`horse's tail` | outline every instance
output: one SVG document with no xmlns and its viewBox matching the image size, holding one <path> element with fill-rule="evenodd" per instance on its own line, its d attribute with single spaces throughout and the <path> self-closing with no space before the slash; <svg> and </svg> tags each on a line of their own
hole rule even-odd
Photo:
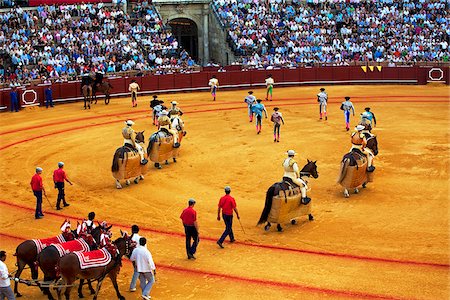
<svg viewBox="0 0 450 300">
<path fill-rule="evenodd" d="M 155 133 L 151 135 L 149 139 L 149 144 L 147 148 L 147 154 L 150 155 L 153 145 L 157 140 L 157 137 L 158 133 Z"/>
<path fill-rule="evenodd" d="M 266 195 L 265 206 L 262 213 L 257 225 L 259 225 L 266 222 L 268 218 L 272 205 L 272 198 L 274 194 L 275 188 L 275 184 L 274 184 L 267 190 Z"/>
<path fill-rule="evenodd" d="M 337 182 L 338 183 L 340 184 L 342 182 L 346 175 L 348 166 L 349 166 L 349 159 L 344 157 L 344 158 L 341 163 L 340 174 L 338 179 Z"/>
<path fill-rule="evenodd" d="M 124 151 L 122 146 L 121 148 L 117 149 L 114 155 L 112 163 L 111 171 L 113 172 L 117 172 L 119 169 L 119 161 L 120 157 L 123 153 Z"/>
</svg>

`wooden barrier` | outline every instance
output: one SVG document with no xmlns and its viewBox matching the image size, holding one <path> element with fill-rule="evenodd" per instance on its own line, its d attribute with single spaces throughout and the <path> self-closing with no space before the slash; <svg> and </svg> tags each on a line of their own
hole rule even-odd
<svg viewBox="0 0 450 300">
<path fill-rule="evenodd" d="M 439 82 L 449 84 L 450 80 L 449 67 L 417 66 L 388 67 L 348 66 L 306 67 L 288 69 L 258 70 L 235 70 L 240 66 L 232 66 L 226 71 L 220 71 L 216 68 L 207 68 L 199 72 L 156 75 L 148 75 L 141 77 L 110 77 L 106 78 L 113 87 L 112 96 L 129 96 L 128 85 L 134 78 L 141 88 L 140 94 L 148 94 L 160 92 L 177 92 L 182 91 L 209 90 L 208 81 L 214 74 L 219 81 L 220 87 L 224 89 L 231 88 L 248 88 L 254 86 L 265 86 L 265 80 L 268 74 L 272 75 L 277 86 L 288 85 L 341 84 L 419 84 L 423 85 L 432 82 Z M 53 98 L 55 102 L 62 102 L 82 100 L 80 81 L 73 81 L 64 83 L 52 83 Z M 38 85 L 30 85 L 19 91 L 20 106 L 39 105 L 45 105 L 44 91 L 48 84 L 40 84 Z M 0 110 L 5 111 L 10 107 L 10 88 L 2 88 L 0 92 Z"/>
</svg>

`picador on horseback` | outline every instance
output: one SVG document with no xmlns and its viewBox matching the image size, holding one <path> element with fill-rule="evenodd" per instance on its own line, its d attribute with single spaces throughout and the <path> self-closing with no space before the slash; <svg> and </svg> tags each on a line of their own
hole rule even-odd
<svg viewBox="0 0 450 300">
<path fill-rule="evenodd" d="M 144 149 L 139 144 L 135 142 L 136 137 L 136 133 L 132 127 L 134 124 L 134 122 L 130 120 L 125 121 L 126 125 L 122 130 L 122 134 L 124 138 L 124 146 L 133 149 L 137 150 L 140 156 L 141 160 L 141 164 L 143 165 L 147 164 L 148 160 L 144 157 Z"/>
<path fill-rule="evenodd" d="M 287 153 L 288 157 L 284 160 L 282 165 L 284 170 L 283 180 L 288 182 L 293 183 L 299 187 L 302 195 L 302 201 L 304 204 L 308 203 L 312 200 L 307 197 L 307 185 L 305 181 L 301 179 L 300 170 L 297 163 L 294 158 L 296 154 L 294 150 L 289 150 Z"/>
<path fill-rule="evenodd" d="M 375 168 L 372 164 L 374 156 L 374 154 L 369 150 L 371 149 L 366 148 L 367 142 L 367 140 L 371 135 L 368 131 L 364 132 L 367 128 L 363 125 L 357 125 L 355 129 L 357 130 L 351 135 L 351 140 L 352 146 L 349 152 L 351 152 L 355 150 L 357 150 L 364 154 L 367 158 L 368 162 L 367 166 L 367 170 L 368 172 L 372 172 L 376 169 Z"/>
<path fill-rule="evenodd" d="M 164 110 L 160 113 L 160 117 L 158 119 L 159 129 L 165 131 L 173 136 L 174 141 L 173 148 L 177 148 L 181 146 L 180 145 L 178 141 L 178 133 L 176 130 L 176 129 L 171 128 L 171 122 L 169 117 L 168 116 L 168 112 L 165 110 Z"/>
</svg>

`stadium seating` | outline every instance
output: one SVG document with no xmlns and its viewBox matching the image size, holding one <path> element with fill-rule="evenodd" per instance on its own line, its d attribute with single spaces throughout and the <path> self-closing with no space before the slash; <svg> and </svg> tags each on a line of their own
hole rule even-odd
<svg viewBox="0 0 450 300">
<path fill-rule="evenodd" d="M 102 4 L 87 4 L 52 6 L 40 6 L 35 10 L 25 10 L 20 7 L 16 7 L 7 12 L 0 13 L 0 58 L 5 68 L 0 68 L 1 81 L 7 81 L 14 85 L 32 80 L 50 78 L 54 81 L 65 81 L 74 78 L 87 71 L 111 73 L 136 71 L 136 73 L 151 72 L 161 74 L 169 72 L 182 72 L 194 68 L 196 64 L 186 51 L 180 48 L 178 42 L 169 31 L 165 30 L 161 18 L 153 6 L 144 1 L 136 5 L 129 16 L 124 13 L 121 6 L 106 6 Z"/>
<path fill-rule="evenodd" d="M 404 0 L 400 1 L 388 0 L 333 0 L 309 0 L 305 1 L 293 0 L 291 5 L 283 0 L 256 1 L 252 0 L 213 0 L 213 8 L 224 27 L 228 31 L 229 41 L 240 61 L 244 66 L 258 68 L 278 66 L 283 67 L 318 64 L 339 65 L 347 65 L 357 62 L 387 62 L 391 64 L 424 61 L 449 61 L 449 52 L 448 43 L 450 31 L 446 0 Z"/>
</svg>

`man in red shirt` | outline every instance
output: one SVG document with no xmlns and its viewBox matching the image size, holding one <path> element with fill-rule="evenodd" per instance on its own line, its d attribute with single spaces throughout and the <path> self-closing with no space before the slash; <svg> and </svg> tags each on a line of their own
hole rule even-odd
<svg viewBox="0 0 450 300">
<path fill-rule="evenodd" d="M 30 184 L 37 201 L 36 204 L 35 217 L 36 219 L 40 219 L 44 216 L 42 212 L 42 194 L 43 192 L 46 197 L 46 194 L 41 176 L 43 169 L 37 166 L 36 170 L 36 174 L 34 174 L 31 180 Z"/>
<path fill-rule="evenodd" d="M 226 237 L 228 236 L 230 237 L 230 241 L 232 244 L 235 240 L 234 235 L 232 229 L 233 209 L 236 215 L 239 220 L 240 218 L 236 205 L 235 199 L 230 196 L 231 188 L 226 185 L 225 190 L 226 195 L 221 198 L 218 205 L 218 209 L 217 220 L 220 221 L 220 212 L 222 209 L 222 216 L 226 227 L 225 230 L 220 238 L 217 242 L 220 248 L 224 248 L 223 243 Z"/>
<path fill-rule="evenodd" d="M 186 250 L 188 259 L 196 259 L 194 255 L 196 253 L 196 249 L 199 242 L 199 232 L 197 220 L 197 214 L 193 207 L 197 201 L 191 198 L 188 202 L 188 208 L 184 209 L 180 217 L 182 220 L 183 225 L 185 229 L 186 239 Z M 194 241 L 191 245 L 191 238 Z"/>
<path fill-rule="evenodd" d="M 64 170 L 63 171 L 64 166 L 64 162 L 59 162 L 58 165 L 58 169 L 54 170 L 53 175 L 53 179 L 55 186 L 58 190 L 58 195 L 57 199 L 56 208 L 57 210 L 61 210 L 60 204 L 62 199 L 63 203 L 64 208 L 65 207 L 69 206 L 65 199 L 65 194 L 64 189 L 65 181 L 66 181 L 71 185 L 73 185 L 71 181 L 68 179 L 66 174 Z"/>
</svg>

